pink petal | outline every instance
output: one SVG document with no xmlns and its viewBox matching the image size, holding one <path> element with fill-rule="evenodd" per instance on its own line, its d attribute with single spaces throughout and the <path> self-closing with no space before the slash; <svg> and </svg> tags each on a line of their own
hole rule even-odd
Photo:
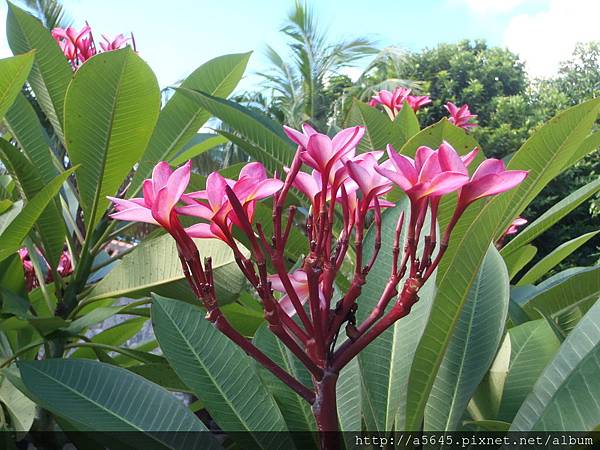
<svg viewBox="0 0 600 450">
<path fill-rule="evenodd" d="M 465 164 L 454 148 L 449 144 L 445 140 L 440 146 L 438 152 L 438 158 L 440 166 L 443 171 L 450 171 L 468 174 Z"/>
<path fill-rule="evenodd" d="M 290 139 L 298 145 L 304 148 L 306 148 L 308 140 L 308 136 L 296 130 L 284 125 L 283 127 L 286 134 Z"/>
<path fill-rule="evenodd" d="M 415 167 L 417 172 L 421 172 L 423 166 L 427 160 L 435 151 L 427 146 L 421 146 L 416 150 L 415 157 Z"/>
<path fill-rule="evenodd" d="M 317 193 L 321 191 L 320 175 L 316 178 L 312 175 L 305 172 L 299 171 L 294 181 L 293 185 L 310 199 L 314 198 Z"/>
<path fill-rule="evenodd" d="M 161 161 L 154 168 L 152 174 L 152 178 L 154 189 L 154 194 L 155 196 L 159 193 L 157 192 L 166 185 L 171 174 L 172 170 L 167 162 Z"/>
<path fill-rule="evenodd" d="M 352 161 L 348 161 L 346 166 L 349 172 L 351 178 L 359 185 L 360 189 L 364 196 L 369 195 L 372 189 L 371 182 L 371 177 L 368 172 L 357 163 Z"/>
<path fill-rule="evenodd" d="M 209 203 L 213 211 L 217 211 L 222 205 L 226 201 L 225 198 L 226 196 L 225 189 L 228 184 L 226 180 L 222 175 L 217 172 L 213 172 L 207 177 L 206 184 L 206 190 Z"/>
<path fill-rule="evenodd" d="M 390 145 L 387 145 L 387 151 L 388 155 L 393 164 L 396 168 L 398 172 L 402 174 L 411 184 L 415 184 L 417 181 L 418 174 L 413 160 L 407 157 L 396 152 L 394 148 Z"/>
<path fill-rule="evenodd" d="M 472 180 L 476 180 L 488 175 L 505 171 L 505 166 L 503 161 L 494 158 L 490 158 L 483 161 L 478 167 L 473 175 Z"/>
<path fill-rule="evenodd" d="M 189 161 L 174 171 L 169 177 L 166 185 L 170 202 L 173 207 L 178 202 L 188 185 L 190 180 L 191 170 L 191 161 Z"/>
<path fill-rule="evenodd" d="M 189 216 L 193 216 L 209 220 L 214 216 L 214 213 L 210 207 L 204 204 L 200 203 L 196 203 L 194 204 L 188 205 L 176 208 L 176 213 Z"/>
<path fill-rule="evenodd" d="M 213 233 L 209 224 L 207 223 L 199 223 L 191 226 L 185 229 L 186 233 L 193 238 L 216 238 L 215 234 Z"/>
<path fill-rule="evenodd" d="M 473 150 L 465 155 L 461 156 L 463 163 L 467 168 L 476 157 L 479 151 L 479 147 L 475 147 Z"/>
<path fill-rule="evenodd" d="M 251 162 L 253 163 L 246 164 L 241 170 L 238 178 L 241 179 L 244 177 L 247 177 L 257 182 L 261 181 L 267 178 L 267 173 L 264 165 L 259 162 Z"/>
<path fill-rule="evenodd" d="M 317 167 L 312 167 L 318 170 L 323 170 L 332 156 L 333 148 L 331 139 L 327 136 L 319 133 L 310 136 L 307 145 L 307 152 L 316 163 Z"/>
<path fill-rule="evenodd" d="M 357 126 L 355 127 L 347 128 L 343 130 L 336 134 L 332 140 L 333 151 L 340 154 L 340 156 L 346 153 L 357 146 L 364 134 L 365 128 L 361 126 Z"/>
<path fill-rule="evenodd" d="M 438 152 L 431 152 L 427 158 L 424 162 L 420 170 L 418 181 L 420 183 L 433 180 L 435 176 L 442 172 L 440 165 L 438 156 Z"/>
<path fill-rule="evenodd" d="M 414 183 L 406 177 L 402 173 L 383 168 L 380 166 L 376 166 L 375 169 L 379 174 L 389 179 L 394 183 L 400 187 L 403 191 L 407 191 L 413 187 Z"/>
<path fill-rule="evenodd" d="M 245 201 L 256 200 L 260 200 L 268 197 L 272 195 L 281 189 L 283 185 L 283 181 L 276 179 L 267 179 L 262 181 L 257 185 L 255 190 Z"/>
<path fill-rule="evenodd" d="M 444 195 L 457 190 L 467 183 L 469 179 L 466 175 L 456 172 L 442 172 L 433 178 L 429 184 L 425 189 L 419 191 L 419 198 L 429 195 L 436 196 Z"/>
<path fill-rule="evenodd" d="M 158 222 L 154 218 L 151 212 L 148 208 L 137 206 L 137 207 L 126 209 L 113 213 L 108 216 L 113 219 L 127 221 L 148 223 L 158 225 Z"/>
</svg>

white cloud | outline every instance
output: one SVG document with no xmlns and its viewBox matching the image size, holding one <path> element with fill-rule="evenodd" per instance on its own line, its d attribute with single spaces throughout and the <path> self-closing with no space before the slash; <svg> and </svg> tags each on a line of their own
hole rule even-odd
<svg viewBox="0 0 600 450">
<path fill-rule="evenodd" d="M 600 17 L 600 2 L 596 0 L 550 0 L 548 7 L 544 11 L 528 14 L 520 14 L 513 17 L 508 24 L 504 36 L 504 44 L 511 50 L 519 54 L 525 62 L 530 75 L 543 77 L 553 75 L 558 68 L 560 62 L 569 59 L 576 44 L 584 41 L 600 40 L 600 26 L 598 26 L 598 17 Z"/>
</svg>

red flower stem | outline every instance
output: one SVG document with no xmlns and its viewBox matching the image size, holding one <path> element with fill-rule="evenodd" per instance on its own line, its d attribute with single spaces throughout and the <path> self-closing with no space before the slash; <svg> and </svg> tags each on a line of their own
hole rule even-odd
<svg viewBox="0 0 600 450">
<path fill-rule="evenodd" d="M 185 232 L 177 220 L 173 224 L 172 230 L 169 230 L 176 239 L 184 272 L 194 292 L 203 303 L 207 311 L 207 319 L 220 331 L 252 357 L 312 405 L 315 396 L 313 391 L 306 387 L 295 378 L 286 372 L 242 335 L 234 329 L 223 315 L 217 304 L 212 275 L 212 269 L 210 257 L 206 261 L 206 268 L 198 273 L 197 268 L 202 268 L 198 251 L 193 241 Z"/>
<path fill-rule="evenodd" d="M 320 291 L 319 287 L 320 281 L 320 275 L 321 269 L 315 266 L 316 261 L 311 256 L 305 260 L 303 268 L 307 275 L 307 280 L 309 292 L 309 307 L 312 319 L 315 343 L 316 355 L 318 359 L 317 364 L 323 366 L 325 362 L 325 349 L 324 328 L 325 324 L 322 323 L 320 312 Z"/>
<path fill-rule="evenodd" d="M 332 369 L 336 371 L 340 370 L 372 341 L 380 335 L 399 319 L 408 315 L 412 307 L 418 300 L 417 292 L 421 285 L 420 281 L 409 278 L 405 284 L 399 299 L 388 313 L 383 316 L 373 327 L 353 341 L 347 341 L 334 353 Z"/>
<path fill-rule="evenodd" d="M 378 199 L 375 197 L 375 225 L 376 233 L 373 252 L 370 259 L 368 263 L 363 270 L 365 276 L 369 273 L 375 262 L 378 256 L 381 246 L 381 211 Z"/>
<path fill-rule="evenodd" d="M 394 275 L 398 273 L 398 262 L 400 250 L 400 235 L 401 235 L 404 222 L 404 212 L 402 212 L 397 222 L 395 230 L 395 234 L 392 252 L 393 254 L 393 259 L 391 275 Z"/>
</svg>

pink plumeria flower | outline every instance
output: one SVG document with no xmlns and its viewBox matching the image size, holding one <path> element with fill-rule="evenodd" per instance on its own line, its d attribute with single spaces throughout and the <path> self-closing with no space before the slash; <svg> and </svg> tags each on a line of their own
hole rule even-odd
<svg viewBox="0 0 600 450">
<path fill-rule="evenodd" d="M 131 38 L 125 37 L 123 33 L 119 34 L 112 40 L 105 35 L 101 36 L 104 42 L 100 42 L 100 46 L 103 51 L 110 51 L 117 50 L 123 47 Z"/>
<path fill-rule="evenodd" d="M 355 150 L 366 130 L 362 125 L 344 129 L 337 133 L 333 138 L 329 138 L 327 135 L 316 132 L 313 128 L 305 124 L 303 127 L 303 133 L 285 126 L 284 129 L 289 138 L 299 146 L 302 161 L 328 178 L 334 165 L 347 154 Z"/>
<path fill-rule="evenodd" d="M 106 197 L 115 204 L 117 212 L 110 214 L 111 218 L 119 220 L 142 222 L 163 226 L 168 231 L 172 230 L 172 218 L 175 206 L 180 200 L 189 183 L 191 172 L 191 160 L 174 171 L 170 167 L 168 163 L 163 161 L 158 163 L 154 168 L 151 179 L 143 180 L 143 198 L 122 199 L 111 197 Z"/>
<path fill-rule="evenodd" d="M 452 102 L 448 102 L 445 107 L 450 114 L 449 122 L 453 124 L 458 127 L 468 130 L 472 128 L 477 126 L 477 124 L 471 121 L 478 116 L 471 113 L 467 104 L 465 104 L 459 107 Z"/>
<path fill-rule="evenodd" d="M 305 304 L 309 297 L 309 287 L 307 279 L 307 273 L 300 269 L 288 275 L 292 286 L 296 294 L 302 305 Z M 282 309 L 290 318 L 296 314 L 296 310 L 279 276 L 277 275 L 269 275 L 268 278 L 271 284 L 271 288 L 276 291 L 286 294 L 280 298 L 279 303 Z M 320 282 L 319 296 L 321 304 L 325 304 L 325 300 L 321 284 Z"/>
<path fill-rule="evenodd" d="M 528 175 L 528 171 L 520 170 L 506 170 L 505 166 L 503 161 L 491 158 L 482 162 L 476 170 L 470 180 L 461 188 L 458 201 L 458 209 L 464 209 L 473 202 L 484 197 L 495 195 L 504 192 L 513 188 L 520 184 Z"/>
<path fill-rule="evenodd" d="M 240 220 L 233 209 L 226 192 L 226 186 L 230 187 L 244 209 L 248 221 L 252 223 L 255 206 L 257 201 L 268 197 L 280 190 L 283 185 L 282 181 L 274 178 L 268 178 L 265 167 L 260 163 L 256 162 L 245 165 L 241 170 L 238 181 L 225 178 L 217 172 L 213 172 L 207 177 L 206 190 L 186 194 L 183 199 L 188 205 L 177 208 L 177 213 L 201 218 L 211 222 L 195 224 L 185 230 L 189 236 L 200 238 L 217 238 L 229 243 L 229 235 L 233 225 L 240 226 Z M 207 200 L 205 204 L 198 200 Z"/>
<path fill-rule="evenodd" d="M 448 171 L 441 168 L 438 152 L 428 147 L 423 146 L 418 148 L 414 160 L 399 153 L 389 144 L 387 148 L 389 157 L 392 163 L 392 168 L 379 166 L 375 167 L 376 171 L 396 184 L 408 195 L 412 202 L 416 202 L 421 199 L 428 196 L 440 196 L 457 190 L 468 181 L 468 176 L 460 171 Z"/>
<path fill-rule="evenodd" d="M 83 62 L 88 59 L 96 53 L 91 34 L 91 28 L 87 25 L 86 25 L 79 31 L 72 27 L 62 28 L 54 28 L 51 33 L 53 37 L 57 42 L 68 60 L 75 66 Z"/>
<path fill-rule="evenodd" d="M 431 103 L 432 102 L 429 96 L 412 96 L 410 95 L 406 97 L 406 101 L 413 110 L 415 112 L 421 108 L 422 107 Z"/>
<path fill-rule="evenodd" d="M 378 105 L 382 105 L 386 113 L 387 113 L 391 120 L 393 120 L 402 107 L 404 102 L 409 95 L 410 89 L 398 87 L 391 92 L 387 90 L 381 90 L 375 95 L 374 95 L 369 103 L 370 106 L 374 107 Z"/>
<path fill-rule="evenodd" d="M 57 267 L 57 272 L 61 277 L 65 277 L 69 275 L 73 272 L 73 268 L 71 258 L 67 251 L 63 251 L 59 259 Z"/>
<path fill-rule="evenodd" d="M 389 178 L 383 176 L 380 172 L 376 171 L 377 162 L 383 154 L 383 151 L 376 151 L 364 153 L 353 159 L 346 162 L 346 166 L 350 177 L 357 185 L 366 201 L 371 204 L 374 198 L 383 195 L 392 189 L 392 183 Z M 389 170 L 393 170 L 393 165 L 391 161 L 387 160 L 378 167 Z"/>
<path fill-rule="evenodd" d="M 518 217 L 518 218 L 514 220 L 508 228 L 505 233 L 505 235 L 513 235 L 515 234 L 520 230 L 518 229 L 528 223 L 528 221 L 522 217 Z"/>
</svg>

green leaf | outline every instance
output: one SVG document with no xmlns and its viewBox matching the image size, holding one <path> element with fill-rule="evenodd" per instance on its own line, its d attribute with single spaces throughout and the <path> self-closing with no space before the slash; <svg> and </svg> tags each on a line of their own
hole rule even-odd
<svg viewBox="0 0 600 450">
<path fill-rule="evenodd" d="M 57 136 L 64 142 L 63 128 L 65 96 L 73 72 L 63 53 L 49 32 L 38 19 L 9 2 L 7 20 L 7 40 L 14 54 L 26 53 L 32 50 L 36 51 L 34 63 L 28 78 L 28 81 L 34 92 L 38 103 L 44 113 L 48 118 Z"/>
<path fill-rule="evenodd" d="M 464 425 L 477 427 L 480 431 L 500 432 L 504 432 L 508 431 L 510 427 L 510 423 L 494 420 L 479 420 L 477 421 L 465 421 Z"/>
<path fill-rule="evenodd" d="M 521 247 L 532 241 L 582 203 L 600 190 L 600 179 L 597 179 L 580 188 L 554 205 L 538 218 L 531 223 L 509 242 L 504 247 L 501 251 L 502 256 L 506 256 L 516 251 Z"/>
<path fill-rule="evenodd" d="M 45 131 L 41 125 L 36 112 L 31 104 L 24 95 L 20 93 L 6 115 L 6 121 L 11 132 L 29 161 L 36 167 L 36 172 L 44 183 L 50 182 L 59 172 L 54 164 L 49 147 L 49 143 Z"/>
<path fill-rule="evenodd" d="M 28 76 L 32 66 L 34 58 L 34 52 L 28 52 L 26 54 L 0 59 L 0 119 L 3 118 L 6 112 L 13 103 L 20 92 Z"/>
<path fill-rule="evenodd" d="M 134 336 L 141 330 L 147 318 L 143 317 L 135 318 L 124 321 L 93 336 L 90 340 L 94 343 L 98 343 L 115 346 L 121 345 Z M 81 347 L 71 354 L 70 358 L 76 358 L 95 359 L 96 355 L 92 349 Z"/>
<path fill-rule="evenodd" d="M 593 232 L 587 233 L 564 243 L 555 249 L 549 254 L 536 263 L 532 268 L 527 271 L 519 281 L 517 285 L 533 284 L 580 247 L 597 234 L 600 230 L 598 230 Z"/>
<path fill-rule="evenodd" d="M 504 257 L 505 262 L 507 267 L 509 271 L 509 278 L 512 280 L 525 266 L 531 262 L 537 253 L 537 247 L 528 244 L 521 247 L 516 251 L 505 256 Z"/>
<path fill-rule="evenodd" d="M 178 299 L 187 301 L 195 304 L 199 302 L 189 286 L 183 272 L 174 239 L 168 233 L 156 238 L 143 241 L 136 249 L 124 257 L 118 265 L 91 290 L 85 301 L 94 301 L 105 298 L 116 298 L 124 296 L 135 298 L 148 296 L 151 291 L 162 295 L 177 295 Z M 201 256 L 212 258 L 218 301 L 223 304 L 233 301 L 246 284 L 245 278 L 237 266 L 233 253 L 229 247 L 221 241 L 216 239 L 197 239 L 196 242 Z"/>
<path fill-rule="evenodd" d="M 197 132 L 210 117 L 209 113 L 186 95 L 176 91 L 161 111 L 155 129 L 140 161 L 140 165 L 132 181 L 130 192 L 135 193 L 139 189 L 144 178 L 148 177 L 156 163 L 162 160 L 171 160 L 179 151 Z M 226 97 L 235 89 L 243 74 L 251 53 L 243 53 L 220 56 L 205 63 L 188 76 L 181 85 L 182 88 L 198 90 L 217 97 Z"/>
<path fill-rule="evenodd" d="M 107 195 L 115 195 L 126 177 L 145 149 L 157 120 L 160 106 L 160 95 L 157 80 L 151 69 L 131 48 L 97 54 L 78 69 L 68 89 L 65 101 L 65 135 L 68 154 L 74 164 L 82 164 L 77 176 L 81 206 L 84 212 L 84 218 L 88 233 L 93 229 L 108 205 Z"/>
<path fill-rule="evenodd" d="M 283 132 L 282 127 L 267 117 L 259 114 L 234 102 L 209 95 L 203 92 L 181 88 L 179 92 L 183 93 L 203 108 L 211 113 L 233 128 L 240 138 L 225 131 L 217 130 L 217 131 L 242 148 L 256 160 L 262 162 L 272 174 L 275 170 L 283 174 L 283 167 L 291 164 L 296 148 Z"/>
<path fill-rule="evenodd" d="M 191 393 L 190 389 L 182 382 L 172 368 L 168 364 L 148 363 L 147 364 L 137 365 L 127 368 L 132 372 L 137 374 L 152 382 L 161 386 L 171 391 Z"/>
<path fill-rule="evenodd" d="M 209 134 L 195 135 L 204 137 L 200 142 L 188 148 L 183 148 L 181 152 L 176 155 L 170 162 L 171 165 L 178 166 L 195 157 L 220 145 L 224 144 L 229 141 L 224 136 Z"/>
<path fill-rule="evenodd" d="M 413 158 L 419 146 L 427 146 L 433 148 L 437 148 L 444 140 L 449 142 L 460 155 L 465 154 L 469 152 L 479 145 L 476 140 L 462 129 L 453 125 L 445 117 L 438 122 L 425 128 L 416 134 L 403 145 L 401 149 L 397 149 L 403 154 Z M 472 163 L 475 165 L 477 160 Z"/>
<path fill-rule="evenodd" d="M 361 374 L 358 359 L 354 357 L 340 372 L 336 388 L 337 398 L 337 405 L 339 422 L 341 431 L 345 432 L 344 437 L 349 447 L 348 443 L 353 441 L 346 436 L 349 432 L 360 432 L 362 429 L 362 385 Z"/>
<path fill-rule="evenodd" d="M 539 316 L 538 310 L 546 314 L 553 316 L 559 315 L 570 309 L 580 306 L 585 306 L 594 301 L 600 296 L 600 266 L 593 266 L 579 271 L 556 283 L 557 279 L 553 277 L 538 285 L 536 290 L 532 291 L 526 298 L 520 301 L 523 308 L 530 316 Z"/>
<path fill-rule="evenodd" d="M 108 433 L 97 436 L 105 442 L 135 440 L 136 448 L 150 446 L 154 448 L 185 449 L 200 445 L 204 448 L 217 449 L 221 447 L 209 433 L 197 433 L 208 429 L 181 402 L 164 389 L 127 370 L 95 361 L 60 359 L 51 359 L 42 361 L 18 362 L 22 380 L 28 391 L 42 407 L 84 429 Z M 128 431 L 137 433 L 114 433 L 118 431 Z"/>
<path fill-rule="evenodd" d="M 418 119 L 413 109 L 407 105 L 406 101 L 399 114 L 396 117 L 394 121 L 395 125 L 399 127 L 401 138 L 402 145 L 414 136 L 420 131 L 420 127 Z"/>
<path fill-rule="evenodd" d="M 535 320 L 509 329 L 508 334 L 511 345 L 511 353 L 508 371 L 498 415 L 499 420 L 512 421 L 517 411 L 532 388 L 539 375 L 558 350 L 560 343 L 547 323 L 543 320 Z"/>
<path fill-rule="evenodd" d="M 59 191 L 63 183 L 76 168 L 76 166 L 58 176 L 48 184 L 30 201 L 25 206 L 0 235 L 0 261 L 1 261 L 19 249 L 23 241 L 33 226 L 52 199 Z"/>
<path fill-rule="evenodd" d="M 264 433 L 268 431 L 285 431 L 287 428 L 283 417 L 273 398 L 262 383 L 255 369 L 253 361 L 238 347 L 215 328 L 205 318 L 205 314 L 201 309 L 186 303 L 153 295 L 152 319 L 156 336 L 165 355 L 182 381 L 192 389 L 198 398 L 202 400 L 210 414 L 224 431 L 245 431 L 235 434 L 234 438 L 239 440 L 243 448 L 267 448 L 272 449 L 295 448 L 288 435 L 281 433 Z"/>
<path fill-rule="evenodd" d="M 590 431 L 596 429 L 600 421 L 600 385 L 597 381 L 597 376 L 600 371 L 600 302 L 596 302 L 562 344 L 554 359 L 544 370 L 518 412 L 511 426 L 511 431 Z"/>
<path fill-rule="evenodd" d="M 491 245 L 468 296 L 464 307 L 433 385 L 431 393 L 425 409 L 424 430 L 455 430 L 459 427 L 464 412 L 470 399 L 492 363 L 502 337 L 508 312 L 509 290 L 508 272 L 498 251 Z"/>
<path fill-rule="evenodd" d="M 0 378 L 0 400 L 10 419 L 10 429 L 20 432 L 28 432 L 32 425 L 36 414 L 36 405 L 18 390 L 3 374 Z"/>
<path fill-rule="evenodd" d="M 405 429 L 414 430 L 420 427 L 426 402 L 442 359 L 471 287 L 490 243 L 499 237 L 514 218 L 518 216 L 552 179 L 557 176 L 589 132 L 598 114 L 600 99 L 595 99 L 573 107 L 560 114 L 538 130 L 511 159 L 507 169 L 529 169 L 529 176 L 520 186 L 489 201 L 484 205 L 475 203 L 459 221 L 455 228 L 448 248 L 438 270 L 438 289 L 428 324 L 419 344 L 411 370 L 408 389 L 407 425 Z"/>
<path fill-rule="evenodd" d="M 260 376 L 268 391 L 272 394 L 280 409 L 289 431 L 314 431 L 316 427 L 310 405 L 270 372 L 258 364 L 256 364 Z M 266 323 L 257 331 L 253 343 L 278 365 L 306 386 L 312 385 L 310 374 L 299 360 L 281 342 L 269 329 Z M 299 433 L 295 441 L 298 448 L 307 449 L 317 447 L 313 435 Z"/>
<path fill-rule="evenodd" d="M 47 182 L 38 176 L 37 166 L 27 160 L 26 156 L 13 146 L 5 141 L 4 139 L 0 139 L 0 159 L 17 184 L 18 190 L 23 198 L 30 201 L 43 189 Z M 55 268 L 57 264 L 64 247 L 66 230 L 61 212 L 58 207 L 56 200 L 52 200 L 40 216 L 36 227 L 42 239 L 44 247 L 44 255 L 49 264 Z"/>
<path fill-rule="evenodd" d="M 374 108 L 359 100 L 355 99 L 349 112 L 346 121 L 346 127 L 360 125 L 365 127 L 365 133 L 357 149 L 359 153 L 375 150 L 385 150 L 388 143 L 391 144 L 398 150 L 405 142 L 405 136 L 402 132 L 402 127 L 395 125 L 386 114 Z"/>
</svg>

